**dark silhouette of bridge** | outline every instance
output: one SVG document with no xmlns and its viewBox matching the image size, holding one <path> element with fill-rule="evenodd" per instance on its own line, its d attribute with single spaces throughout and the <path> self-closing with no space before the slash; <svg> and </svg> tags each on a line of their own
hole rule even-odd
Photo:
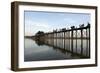
<svg viewBox="0 0 100 73">
<path fill-rule="evenodd" d="M 80 25 L 79 28 L 75 27 L 76 26 L 71 26 L 71 28 L 69 29 L 63 28 L 59 30 L 57 30 L 57 29 L 52 31 L 52 32 L 45 33 L 41 31 L 39 31 L 34 35 L 36 36 L 32 36 L 30 37 L 36 41 L 36 42 L 40 44 L 40 45 L 44 43 L 45 44 L 49 46 L 50 46 L 60 49 L 66 50 L 72 53 L 86 57 L 90 58 L 88 57 L 90 57 L 90 25 L 88 22 L 87 26 L 84 26 L 84 24 Z M 84 42 L 82 41 L 86 40 L 85 45 L 86 43 L 86 47 L 85 54 L 84 53 Z M 81 48 L 80 47 L 80 51 L 79 53 L 77 47 L 78 49 L 78 47 L 78 44 L 80 44 Z M 80 43 L 77 41 L 80 40 Z M 68 40 L 67 42 L 65 41 Z M 59 42 L 60 40 L 60 44 Z M 42 43 L 39 43 L 40 42 Z M 77 44 L 74 44 L 75 43 Z"/>
</svg>

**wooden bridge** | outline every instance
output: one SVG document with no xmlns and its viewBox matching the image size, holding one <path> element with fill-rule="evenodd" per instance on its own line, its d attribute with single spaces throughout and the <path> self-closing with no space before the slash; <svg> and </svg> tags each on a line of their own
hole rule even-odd
<svg viewBox="0 0 100 73">
<path fill-rule="evenodd" d="M 50 46 L 51 46 L 62 49 L 66 50 L 73 53 L 87 57 L 90 57 L 90 25 L 88 22 L 87 26 L 83 26 L 85 25 L 83 24 L 79 26 L 81 27 L 77 28 L 74 26 L 73 26 L 69 29 L 64 28 L 59 30 L 55 29 L 57 30 L 53 30 L 53 32 L 43 33 L 35 35 L 35 40 L 41 41 L 42 42 Z M 80 47 L 79 49 L 77 48 Z M 85 43 L 84 42 L 85 39 Z M 85 44 L 85 48 L 84 47 Z"/>
</svg>

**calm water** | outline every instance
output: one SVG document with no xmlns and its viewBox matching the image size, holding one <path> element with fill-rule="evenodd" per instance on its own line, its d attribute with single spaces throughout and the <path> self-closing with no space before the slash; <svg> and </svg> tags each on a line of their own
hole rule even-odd
<svg viewBox="0 0 100 73">
<path fill-rule="evenodd" d="M 72 45 L 72 41 L 68 39 L 64 40 L 59 39 L 55 40 L 57 39 L 54 40 L 50 39 L 46 40 L 43 42 L 38 41 L 34 41 L 34 40 L 29 38 L 25 38 L 25 44 L 24 57 L 24 61 L 33 61 L 48 60 L 55 60 L 70 59 L 76 59 L 89 58 L 89 41 L 88 39 L 84 39 L 83 41 L 83 45 L 82 46 L 81 41 L 79 38 L 76 42 L 76 40 L 73 40 L 73 44 Z"/>
</svg>

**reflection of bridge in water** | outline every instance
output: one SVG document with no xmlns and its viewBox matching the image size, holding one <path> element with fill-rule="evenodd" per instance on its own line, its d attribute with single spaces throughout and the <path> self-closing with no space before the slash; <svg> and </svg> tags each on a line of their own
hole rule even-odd
<svg viewBox="0 0 100 73">
<path fill-rule="evenodd" d="M 61 30 L 57 31 L 58 30 L 53 30 L 53 32 L 45 33 L 36 35 L 35 37 L 35 41 L 40 45 L 45 44 L 49 46 L 51 46 L 56 49 L 62 50 L 63 54 L 66 50 L 67 51 L 74 54 L 85 57 L 90 57 L 90 24 L 86 25 L 88 26 L 81 26 L 78 28 L 74 28 L 76 27 L 72 26 L 71 29 L 67 29 L 67 31 L 65 28 Z"/>
</svg>

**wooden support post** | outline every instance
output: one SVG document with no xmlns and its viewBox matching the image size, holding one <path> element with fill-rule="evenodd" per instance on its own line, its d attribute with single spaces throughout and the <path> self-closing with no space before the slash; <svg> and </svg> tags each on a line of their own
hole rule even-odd
<svg viewBox="0 0 100 73">
<path fill-rule="evenodd" d="M 81 56 L 83 53 L 83 29 L 81 29 Z"/>
<path fill-rule="evenodd" d="M 76 31 L 76 54 L 77 52 L 77 29 Z"/>
<path fill-rule="evenodd" d="M 86 28 L 86 39 L 87 37 L 86 42 L 86 55 L 87 57 L 89 52 L 88 49 L 88 33 Z"/>
<path fill-rule="evenodd" d="M 57 30 L 56 32 L 56 48 L 57 46 Z"/>
<path fill-rule="evenodd" d="M 71 50 L 73 53 L 73 30 L 72 28 L 71 35 Z"/>
<path fill-rule="evenodd" d="M 68 31 L 69 33 L 68 34 L 69 46 L 69 51 L 70 49 L 70 37 L 71 39 L 70 35 L 70 31 Z"/>
<path fill-rule="evenodd" d="M 54 31 L 53 33 L 53 47 L 54 45 Z"/>
<path fill-rule="evenodd" d="M 65 48 L 65 31 L 64 33 L 64 50 Z"/>
<path fill-rule="evenodd" d="M 48 39 L 49 37 L 47 32 L 47 34 L 47 45 L 48 43 Z"/>
<path fill-rule="evenodd" d="M 90 25 L 89 27 L 89 58 L 90 56 Z"/>
<path fill-rule="evenodd" d="M 63 47 L 63 32 L 60 33 L 62 33 L 61 37 L 62 43 L 62 49 Z"/>
</svg>

